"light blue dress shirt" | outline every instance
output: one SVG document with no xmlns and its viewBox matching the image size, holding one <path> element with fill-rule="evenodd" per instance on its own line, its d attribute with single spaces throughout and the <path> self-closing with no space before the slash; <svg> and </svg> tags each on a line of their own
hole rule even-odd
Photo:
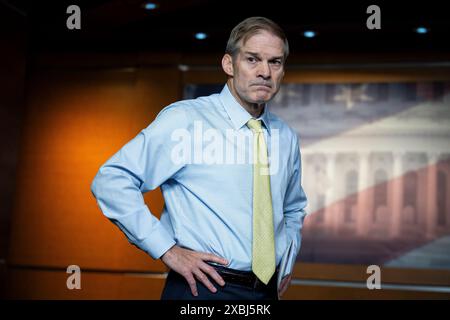
<svg viewBox="0 0 450 320">
<path fill-rule="evenodd" d="M 111 157 L 99 170 L 91 186 L 91 190 L 102 212 L 124 232 L 130 242 L 157 259 L 175 244 L 197 251 L 212 253 L 229 260 L 229 268 L 251 271 L 252 247 L 252 212 L 253 164 L 248 161 L 252 156 L 252 139 L 241 140 L 228 138 L 228 132 L 243 137 L 252 137 L 253 132 L 245 125 L 252 116 L 236 101 L 226 84 L 221 93 L 195 99 L 176 102 L 164 108 L 152 123 Z M 261 119 L 268 150 L 270 167 L 277 167 L 270 175 L 274 220 L 276 257 L 278 265 L 289 244 L 293 241 L 296 254 L 288 264 L 292 267 L 301 245 L 301 230 L 305 216 L 306 196 L 301 185 L 301 160 L 297 134 L 284 122 L 273 114 L 265 106 Z M 211 146 L 214 139 L 222 141 L 224 157 L 231 154 L 248 154 L 244 163 L 237 161 L 215 161 L 202 156 L 207 149 L 209 140 Z M 165 203 L 160 220 L 155 217 L 144 202 L 142 193 L 161 187 Z M 199 140 L 203 141 L 202 150 L 195 144 Z"/>
</svg>

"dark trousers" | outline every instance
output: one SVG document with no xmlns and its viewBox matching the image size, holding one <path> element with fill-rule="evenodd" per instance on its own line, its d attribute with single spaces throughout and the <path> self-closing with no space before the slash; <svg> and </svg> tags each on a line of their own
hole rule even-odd
<svg viewBox="0 0 450 320">
<path fill-rule="evenodd" d="M 254 288 L 225 281 L 225 285 L 222 287 L 211 278 L 209 277 L 212 284 L 216 287 L 217 291 L 216 294 L 212 292 L 199 281 L 197 279 L 197 287 L 198 295 L 197 297 L 192 294 L 190 287 L 184 277 L 174 271 L 170 270 L 167 277 L 164 289 L 161 296 L 161 300 L 278 300 L 276 281 L 276 276 L 272 277 L 267 286 L 263 287 Z"/>
</svg>

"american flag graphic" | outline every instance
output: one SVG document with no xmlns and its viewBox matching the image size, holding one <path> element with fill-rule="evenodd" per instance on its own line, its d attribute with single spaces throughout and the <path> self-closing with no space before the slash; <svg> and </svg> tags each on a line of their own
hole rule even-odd
<svg viewBox="0 0 450 320">
<path fill-rule="evenodd" d="M 406 268 L 450 269 L 450 81 L 431 81 L 427 82 L 351 83 L 284 83 L 278 94 L 269 105 L 270 110 L 284 120 L 299 133 L 301 141 L 303 185 L 308 198 L 307 216 L 302 232 L 302 247 L 298 258 L 298 262 L 357 264 L 372 264 Z M 223 85 L 190 85 L 185 86 L 185 99 L 220 92 Z"/>
</svg>

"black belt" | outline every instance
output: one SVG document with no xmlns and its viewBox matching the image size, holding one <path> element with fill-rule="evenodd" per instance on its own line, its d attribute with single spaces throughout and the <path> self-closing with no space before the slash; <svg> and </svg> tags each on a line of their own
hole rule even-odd
<svg viewBox="0 0 450 320">
<path fill-rule="evenodd" d="M 278 272 L 276 271 L 267 285 L 260 281 L 253 272 L 249 271 L 242 271 L 233 269 L 211 264 L 210 265 L 215 268 L 215 269 L 223 279 L 227 284 L 227 282 L 243 286 L 254 289 L 265 289 L 276 286 L 276 281 Z"/>
</svg>

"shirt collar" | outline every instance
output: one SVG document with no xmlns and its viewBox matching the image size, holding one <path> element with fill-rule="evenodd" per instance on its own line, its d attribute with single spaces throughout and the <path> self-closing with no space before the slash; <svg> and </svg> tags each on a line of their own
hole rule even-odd
<svg viewBox="0 0 450 320">
<path fill-rule="evenodd" d="M 237 130 L 241 128 L 249 121 L 252 117 L 245 108 L 241 106 L 232 94 L 227 85 L 226 83 L 220 94 L 220 99 L 226 111 L 234 126 Z M 261 116 L 256 119 L 261 120 L 263 124 L 266 128 L 268 133 L 270 134 L 270 130 L 269 113 L 267 109 L 267 103 L 264 108 L 263 112 Z"/>
</svg>

